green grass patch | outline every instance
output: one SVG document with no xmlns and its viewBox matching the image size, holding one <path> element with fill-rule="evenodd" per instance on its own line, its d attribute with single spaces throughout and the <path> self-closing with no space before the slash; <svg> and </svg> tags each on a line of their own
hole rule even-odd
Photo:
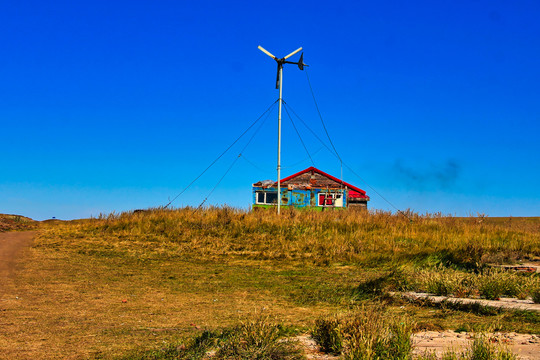
<svg viewBox="0 0 540 360">
<path fill-rule="evenodd" d="M 294 332 L 281 324 L 271 323 L 265 317 L 252 321 L 247 321 L 233 327 L 213 331 L 205 330 L 198 336 L 181 342 L 168 345 L 159 349 L 136 351 L 117 359 L 148 360 L 184 359 L 194 360 L 211 358 L 216 359 L 230 359 L 285 360 L 297 360 L 304 359 L 303 350 L 290 337 Z"/>
</svg>

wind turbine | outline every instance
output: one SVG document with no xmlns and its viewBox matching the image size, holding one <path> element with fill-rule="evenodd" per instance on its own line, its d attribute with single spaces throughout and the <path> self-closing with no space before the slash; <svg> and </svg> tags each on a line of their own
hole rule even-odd
<svg viewBox="0 0 540 360">
<path fill-rule="evenodd" d="M 302 53 L 298 62 L 291 62 L 286 60 L 302 50 L 302 47 L 301 47 L 282 58 L 278 58 L 265 49 L 259 45 L 257 48 L 269 56 L 277 62 L 277 67 L 276 89 L 280 88 L 279 89 L 279 99 L 278 122 L 278 147 L 277 168 L 278 190 L 277 209 L 277 213 L 280 214 L 281 198 L 280 172 L 281 168 L 281 125 L 282 103 L 282 92 L 283 64 L 294 64 L 298 66 L 300 70 L 304 70 L 304 66 L 309 66 L 303 63 L 303 53 Z"/>
</svg>

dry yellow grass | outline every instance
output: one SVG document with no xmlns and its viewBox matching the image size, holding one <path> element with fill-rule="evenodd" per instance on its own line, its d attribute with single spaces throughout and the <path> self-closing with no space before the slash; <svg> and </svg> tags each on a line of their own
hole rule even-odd
<svg viewBox="0 0 540 360">
<path fill-rule="evenodd" d="M 289 259 L 295 261 L 332 262 L 337 261 L 357 263 L 375 260 L 383 261 L 408 259 L 459 262 L 466 264 L 482 263 L 487 261 L 508 262 L 518 259 L 540 256 L 540 220 L 514 219 L 508 224 L 487 219 L 423 216 L 411 215 L 413 222 L 402 216 L 385 213 L 345 212 L 313 212 L 288 210 L 281 218 L 267 211 L 247 212 L 226 208 L 215 208 L 202 211 L 187 208 L 175 211 L 164 210 L 104 216 L 100 218 L 55 226 L 45 230 L 42 239 L 47 239 L 47 246 L 52 247 L 66 239 L 78 239 L 70 247 L 78 247 L 83 251 L 95 251 L 103 254 L 143 258 L 195 256 L 200 259 L 211 259 L 222 256 L 250 259 Z"/>
<path fill-rule="evenodd" d="M 0 214 L 0 232 L 19 230 L 28 230 L 32 229 L 36 227 L 38 223 L 32 219 L 22 216 L 18 215 Z"/>
<path fill-rule="evenodd" d="M 540 256 L 539 220 L 513 219 L 510 227 L 506 222 L 472 218 L 415 217 L 411 224 L 406 218 L 385 213 L 332 212 L 320 213 L 288 211 L 280 218 L 269 212 L 245 212 L 232 209 L 210 209 L 202 211 L 179 209 L 120 214 L 70 222 L 43 224 L 18 276 L 6 281 L 1 301 L 0 358 L 113 358 L 135 349 L 159 347 L 200 331 L 197 327 L 212 328 L 234 324 L 241 319 L 263 312 L 276 317 L 279 321 L 298 327 L 311 326 L 316 318 L 346 309 L 355 302 L 352 292 L 361 282 L 396 264 L 434 264 L 448 262 L 467 264 L 490 261 L 506 262 L 520 258 Z M 413 313 L 419 320 L 449 327 L 464 322 L 470 324 L 486 322 L 480 316 L 436 309 L 437 320 L 431 320 L 434 311 L 400 303 L 392 311 Z M 497 320 L 508 328 L 521 329 L 539 326 L 525 322 L 519 324 L 501 315 Z"/>
</svg>

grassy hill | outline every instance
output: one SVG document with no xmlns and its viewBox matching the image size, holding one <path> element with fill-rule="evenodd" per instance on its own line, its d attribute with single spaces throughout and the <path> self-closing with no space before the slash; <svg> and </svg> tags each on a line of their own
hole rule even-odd
<svg viewBox="0 0 540 360">
<path fill-rule="evenodd" d="M 37 222 L 27 217 L 16 215 L 4 214 L 0 214 L 0 232 L 10 231 L 17 230 L 28 230 L 33 228 L 36 226 Z"/>
<path fill-rule="evenodd" d="M 540 257 L 540 218 L 461 218 L 408 214 L 409 218 L 382 212 L 314 212 L 287 210 L 279 217 L 268 211 L 247 212 L 228 208 L 213 208 L 199 211 L 186 208 L 175 210 L 154 210 L 108 215 L 93 219 L 42 224 L 23 273 L 9 294 L 25 299 L 26 304 L 10 303 L 7 320 L 13 325 L 3 328 L 7 354 L 18 355 L 21 348 L 30 347 L 29 354 L 39 354 L 41 344 L 47 344 L 47 351 L 56 356 L 115 358 L 173 358 L 190 349 L 189 344 L 200 344 L 203 338 L 216 344 L 225 339 L 237 339 L 239 346 L 247 342 L 234 337 L 262 318 L 279 327 L 261 331 L 281 336 L 308 332 L 336 315 L 358 311 L 370 318 L 406 320 L 412 332 L 421 329 L 465 329 L 469 331 L 513 331 L 540 333 L 540 318 L 537 313 L 417 303 L 390 297 L 388 292 L 408 290 L 425 291 L 432 290 L 465 296 L 491 298 L 503 295 L 532 299 L 540 288 L 538 274 L 520 274 L 494 269 L 490 265 L 538 261 Z"/>
</svg>

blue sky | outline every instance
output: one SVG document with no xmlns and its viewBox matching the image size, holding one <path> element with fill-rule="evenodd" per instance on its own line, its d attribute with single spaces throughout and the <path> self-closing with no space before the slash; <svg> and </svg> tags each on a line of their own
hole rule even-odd
<svg viewBox="0 0 540 360">
<path fill-rule="evenodd" d="M 456 215 L 540 216 L 540 147 L 538 143 L 540 112 L 540 4 L 536 1 L 418 1 L 402 2 L 314 1 L 308 2 L 164 1 L 156 2 L 124 1 L 60 2 L 17 1 L 0 3 L 0 29 L 1 33 L 0 82 L 0 213 L 17 213 L 40 219 L 54 217 L 66 219 L 94 216 L 103 213 L 164 205 L 196 177 L 279 96 L 274 88 L 276 63 L 257 49 L 258 44 L 280 57 L 303 45 L 304 57 L 321 112 L 340 155 L 366 182 L 399 208 Z M 253 181 L 276 178 L 277 111 L 273 112 L 207 203 L 249 207 Z M 284 69 L 284 99 L 323 140 L 325 136 L 310 93 L 305 73 L 290 65 Z M 250 133 L 191 188 L 172 204 L 198 206 L 237 156 L 250 137 Z M 285 113 L 283 120 L 283 176 L 287 176 L 312 165 Z M 340 176 L 340 164 L 297 119 L 296 124 L 319 169 Z M 351 172 L 344 168 L 344 179 L 366 190 L 371 197 L 370 208 L 394 210 Z"/>
</svg>

